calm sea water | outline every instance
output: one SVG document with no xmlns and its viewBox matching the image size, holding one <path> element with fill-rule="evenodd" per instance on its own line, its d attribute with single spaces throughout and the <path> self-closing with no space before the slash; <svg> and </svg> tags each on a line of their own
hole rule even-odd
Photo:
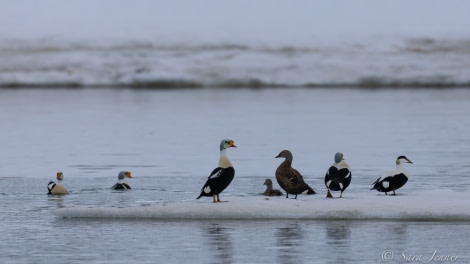
<svg viewBox="0 0 470 264">
<path fill-rule="evenodd" d="M 58 208 L 81 206 L 96 208 L 148 206 L 160 203 L 194 199 L 211 170 L 218 164 L 218 143 L 223 138 L 233 138 L 238 148 L 227 151 L 236 170 L 236 178 L 221 197 L 239 196 L 244 198 L 261 194 L 265 177 L 274 177 L 274 171 L 280 161 L 273 158 L 283 149 L 290 149 L 294 155 L 294 166 L 303 173 L 308 183 L 324 195 L 323 176 L 337 151 L 342 151 L 353 170 L 353 182 L 345 194 L 369 192 L 369 186 L 383 171 L 393 168 L 397 155 L 406 155 L 415 163 L 407 167 L 411 179 L 400 191 L 401 196 L 422 190 L 450 189 L 457 192 L 468 192 L 470 185 L 468 177 L 470 152 L 470 90 L 462 89 L 439 90 L 411 89 L 362 90 L 358 89 L 265 89 L 255 90 L 233 89 L 157 90 L 107 89 L 13 89 L 0 91 L 0 119 L 3 127 L 0 142 L 1 222 L 0 259 L 5 263 L 323 263 L 375 263 L 386 262 L 437 263 L 436 256 L 446 255 L 445 263 L 469 263 L 468 242 L 470 232 L 467 221 L 417 221 L 273 220 L 176 220 L 170 221 L 139 219 L 64 219 L 51 214 Z M 48 196 L 46 186 L 58 170 L 63 171 L 69 195 L 62 197 Z M 108 189 L 115 183 L 119 170 L 130 170 L 135 178 L 127 180 L 134 189 L 127 192 L 118 192 Z"/>
</svg>

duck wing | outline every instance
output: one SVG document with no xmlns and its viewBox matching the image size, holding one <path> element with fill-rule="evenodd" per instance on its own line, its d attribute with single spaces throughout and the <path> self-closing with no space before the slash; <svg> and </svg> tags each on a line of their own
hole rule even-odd
<svg viewBox="0 0 470 264">
<path fill-rule="evenodd" d="M 48 194 L 52 194 L 52 191 L 51 193 L 52 189 L 56 186 L 56 183 L 52 181 L 50 181 L 47 186 L 48 192 Z"/>
<path fill-rule="evenodd" d="M 330 189 L 334 191 L 340 191 L 342 188 L 344 191 L 349 184 L 351 180 L 351 173 L 349 169 L 347 168 L 343 168 L 339 169 L 335 166 L 331 166 L 327 172 L 325 176 L 325 186 Z M 341 189 L 341 185 L 343 186 Z"/>
<path fill-rule="evenodd" d="M 117 183 L 111 187 L 111 189 L 116 190 L 124 190 L 131 189 L 131 187 L 126 183 Z"/>
<path fill-rule="evenodd" d="M 211 173 L 203 187 L 202 187 L 200 195 L 196 198 L 198 199 L 203 196 L 210 196 L 221 193 L 226 187 L 230 184 L 234 177 L 235 171 L 233 167 L 224 168 L 220 167 L 216 167 Z"/>
</svg>

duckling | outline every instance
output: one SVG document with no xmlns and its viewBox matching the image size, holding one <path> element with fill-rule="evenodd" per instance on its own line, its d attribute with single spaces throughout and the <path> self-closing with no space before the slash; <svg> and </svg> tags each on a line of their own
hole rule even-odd
<svg viewBox="0 0 470 264">
<path fill-rule="evenodd" d="M 274 189 L 273 188 L 273 184 L 271 180 L 270 179 L 266 179 L 264 183 L 264 185 L 268 186 L 266 188 L 266 189 L 263 194 L 265 196 L 282 196 L 283 194 L 280 190 Z"/>
</svg>

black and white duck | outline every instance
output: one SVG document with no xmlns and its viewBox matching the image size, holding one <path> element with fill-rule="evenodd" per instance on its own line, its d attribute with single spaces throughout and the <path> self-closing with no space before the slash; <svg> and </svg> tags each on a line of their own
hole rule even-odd
<svg viewBox="0 0 470 264">
<path fill-rule="evenodd" d="M 219 194 L 227 188 L 232 181 L 234 177 L 235 173 L 233 166 L 228 157 L 226 153 L 226 148 L 236 147 L 233 140 L 227 139 L 223 139 L 220 144 L 220 157 L 218 165 L 211 173 L 203 187 L 202 186 L 201 192 L 197 199 L 201 198 L 203 196 L 213 196 L 213 203 L 220 202 Z"/>
<path fill-rule="evenodd" d="M 344 157 L 343 153 L 336 153 L 334 158 L 335 162 L 328 170 L 325 176 L 325 185 L 327 188 L 327 198 L 333 198 L 331 191 L 340 191 L 340 198 L 342 198 L 342 195 L 345 189 L 350 185 L 352 176 L 349 165 L 344 161 Z"/>
<path fill-rule="evenodd" d="M 118 175 L 118 182 L 114 185 L 111 188 L 111 189 L 116 190 L 124 190 L 131 189 L 131 188 L 127 182 L 126 183 L 125 178 L 132 178 L 131 173 L 130 171 L 120 171 Z"/>
<path fill-rule="evenodd" d="M 388 192 L 392 192 L 395 197 L 395 191 L 405 185 L 408 180 L 408 175 L 407 171 L 403 168 L 402 163 L 408 163 L 413 164 L 406 156 L 399 156 L 396 161 L 396 169 L 394 170 L 387 171 L 372 184 L 373 186 L 370 190 L 376 190 L 380 192 L 385 192 L 386 196 Z"/>
<path fill-rule="evenodd" d="M 48 194 L 57 195 L 64 195 L 68 194 L 68 193 L 65 187 L 62 183 L 63 179 L 63 173 L 60 171 L 58 171 L 56 176 L 57 182 L 51 181 L 49 182 L 47 187 L 48 191 Z"/>
</svg>

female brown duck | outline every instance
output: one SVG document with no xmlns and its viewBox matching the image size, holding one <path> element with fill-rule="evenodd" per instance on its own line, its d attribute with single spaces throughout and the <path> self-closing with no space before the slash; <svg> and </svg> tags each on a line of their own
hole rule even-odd
<svg viewBox="0 0 470 264">
<path fill-rule="evenodd" d="M 304 182 L 302 175 L 295 169 L 291 167 L 292 163 L 293 157 L 292 153 L 288 150 L 282 150 L 276 158 L 280 158 L 282 157 L 286 159 L 280 164 L 275 173 L 276 178 L 281 188 L 285 190 L 287 194 L 285 198 L 288 198 L 288 194 L 294 194 L 296 199 L 298 194 L 305 192 L 308 194 L 315 194 L 315 191 L 309 186 Z"/>
</svg>

